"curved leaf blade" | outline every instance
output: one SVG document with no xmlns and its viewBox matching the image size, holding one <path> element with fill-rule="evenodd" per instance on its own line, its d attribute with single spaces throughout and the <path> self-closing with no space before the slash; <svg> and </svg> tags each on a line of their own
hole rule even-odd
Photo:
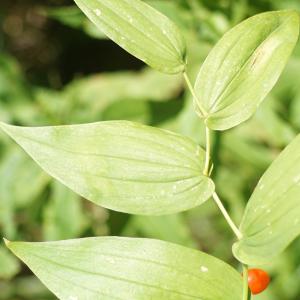
<svg viewBox="0 0 300 300">
<path fill-rule="evenodd" d="M 157 240 L 111 237 L 100 237 L 52 242 L 33 243 L 17 242 L 7 242 L 8 248 L 29 266 L 39 279 L 61 300 L 80 299 L 100 299 L 104 300 L 119 299 L 146 300 L 150 299 L 173 300 L 240 300 L 242 293 L 242 279 L 240 274 L 229 265 L 207 254 L 181 246 Z"/>
<path fill-rule="evenodd" d="M 274 86 L 287 62 L 288 59 L 297 41 L 299 33 L 299 16 L 297 12 L 291 11 L 278 11 L 259 14 L 248 19 L 236 26 L 224 35 L 210 53 L 202 66 L 197 78 L 195 86 L 195 90 L 198 97 L 195 101 L 196 109 L 199 115 L 202 116 L 200 111 L 199 106 L 203 107 L 207 113 L 206 122 L 209 128 L 216 130 L 225 130 L 237 125 L 251 117 L 254 113 L 259 105 Z"/>
<path fill-rule="evenodd" d="M 9 135 L 49 174 L 83 197 L 99 205 L 115 210 L 129 213 L 155 215 L 169 214 L 185 210 L 199 205 L 208 199 L 214 191 L 214 185 L 212 180 L 203 175 L 205 151 L 189 139 L 171 132 L 127 121 L 107 121 L 102 122 L 78 125 L 45 127 L 19 127 L 0 123 L 0 127 Z"/>
<path fill-rule="evenodd" d="M 300 154 L 299 150 L 300 146 L 300 134 L 294 141 L 286 148 L 272 164 L 260 180 L 247 205 L 240 228 L 243 235 L 242 239 L 234 245 L 233 251 L 237 259 L 247 264 L 257 265 L 269 262 L 276 256 L 282 252 L 300 233 Z"/>
<path fill-rule="evenodd" d="M 139 0 L 74 0 L 79 7 L 94 24 L 112 40 L 130 53 L 143 61 L 152 67 L 162 72 L 171 74 L 183 72 L 185 67 L 185 43 L 181 34 L 175 24 L 164 15 L 153 8 L 149 5 Z"/>
</svg>

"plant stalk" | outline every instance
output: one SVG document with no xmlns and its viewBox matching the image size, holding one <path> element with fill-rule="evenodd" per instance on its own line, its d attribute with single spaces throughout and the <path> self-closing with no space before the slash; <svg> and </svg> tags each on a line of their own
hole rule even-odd
<svg viewBox="0 0 300 300">
<path fill-rule="evenodd" d="M 212 196 L 227 222 L 239 240 L 242 238 L 242 234 L 232 220 L 217 194 L 214 192 Z M 206 125 L 206 149 L 204 173 L 207 176 L 209 176 L 210 154 L 211 150 L 211 136 L 209 128 Z M 194 98 L 198 99 L 190 80 L 186 72 L 184 72 L 183 75 L 190 91 Z M 198 100 L 199 108 L 203 116 L 207 114 L 205 110 L 201 107 L 200 103 Z"/>
<path fill-rule="evenodd" d="M 248 266 L 243 264 L 243 296 L 242 300 L 250 300 L 251 298 L 251 294 L 249 293 L 248 280 Z"/>
<path fill-rule="evenodd" d="M 206 133 L 206 145 L 205 162 L 204 171 L 204 175 L 209 176 L 210 163 L 211 143 L 211 136 L 209 128 L 206 125 L 205 129 Z"/>
<path fill-rule="evenodd" d="M 242 234 L 231 218 L 229 214 L 223 204 L 216 192 L 211 195 L 224 217 L 228 224 L 231 228 L 234 233 L 239 240 L 242 239 Z M 211 149 L 211 133 L 208 127 L 205 125 L 206 141 L 206 145 L 205 164 L 203 174 L 209 177 L 210 175 L 209 173 Z M 243 296 L 242 300 L 251 300 L 251 294 L 249 294 L 248 279 L 248 266 L 243 264 Z M 194 98 L 198 100 L 198 106 L 201 113 L 204 118 L 208 114 L 202 106 L 196 94 L 188 76 L 186 72 L 184 72 L 183 75 L 190 91 Z"/>
<path fill-rule="evenodd" d="M 212 195 L 213 198 L 227 222 L 239 240 L 242 238 L 242 235 L 238 228 L 233 221 L 229 215 L 222 202 L 218 196 L 216 192 L 215 191 Z"/>
<path fill-rule="evenodd" d="M 201 113 L 202 117 L 205 117 L 207 114 L 206 110 L 202 107 L 200 102 L 196 94 L 189 78 L 186 72 L 183 72 L 183 75 L 189 89 L 191 93 L 195 100 L 196 98 L 197 100 L 198 107 Z"/>
</svg>

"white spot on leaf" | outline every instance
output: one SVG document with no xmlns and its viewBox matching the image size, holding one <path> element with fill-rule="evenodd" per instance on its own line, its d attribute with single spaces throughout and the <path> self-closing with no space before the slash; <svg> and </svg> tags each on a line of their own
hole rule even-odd
<svg viewBox="0 0 300 300">
<path fill-rule="evenodd" d="M 300 173 L 298 176 L 294 177 L 293 181 L 295 182 L 293 183 L 298 183 L 300 180 Z"/>
<path fill-rule="evenodd" d="M 208 268 L 205 266 L 201 266 L 200 270 L 201 268 L 201 272 L 205 272 L 203 273 L 208 272 Z"/>
<path fill-rule="evenodd" d="M 101 16 L 102 13 L 100 9 L 94 9 L 94 13 L 98 16 Z"/>
<path fill-rule="evenodd" d="M 165 190 L 161 190 L 160 193 L 162 196 L 166 194 Z"/>
</svg>

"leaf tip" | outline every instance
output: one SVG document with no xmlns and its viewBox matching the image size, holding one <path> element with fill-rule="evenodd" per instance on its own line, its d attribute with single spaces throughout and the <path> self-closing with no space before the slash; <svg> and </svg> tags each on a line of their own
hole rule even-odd
<svg viewBox="0 0 300 300">
<path fill-rule="evenodd" d="M 0 127 L 4 132 L 6 129 L 9 125 L 1 121 L 0 122 Z"/>
<path fill-rule="evenodd" d="M 3 238 L 3 240 L 7 248 L 8 247 L 9 249 L 9 245 L 11 244 L 11 241 L 10 241 L 5 238 Z"/>
<path fill-rule="evenodd" d="M 12 128 L 16 127 L 18 127 L 10 124 L 9 124 L 0 121 L 0 130 L 1 128 L 3 132 L 10 136 L 11 136 L 11 132 L 10 134 Z"/>
</svg>

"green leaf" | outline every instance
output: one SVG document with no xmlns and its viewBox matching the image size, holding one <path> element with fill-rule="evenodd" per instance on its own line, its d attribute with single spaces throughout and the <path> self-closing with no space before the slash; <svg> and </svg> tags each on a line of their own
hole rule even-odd
<svg viewBox="0 0 300 300">
<path fill-rule="evenodd" d="M 129 213 L 158 215 L 179 212 L 199 205 L 210 197 L 214 189 L 214 183 L 203 174 L 205 151 L 189 139 L 171 132 L 126 121 L 108 121 L 79 125 L 44 127 L 19 127 L 0 123 L 0 127 L 18 143 L 45 171 L 82 196 L 104 207 Z"/>
<path fill-rule="evenodd" d="M 165 16 L 147 4 L 139 0 L 74 0 L 79 7 L 95 25 L 111 39 L 127 51 L 152 67 L 162 72 L 173 74 L 182 72 L 185 67 L 185 43 L 182 36 L 176 26 Z"/>
<path fill-rule="evenodd" d="M 233 246 L 233 251 L 236 257 L 244 263 L 255 265 L 266 263 L 272 261 L 272 259 L 283 251 L 300 233 L 300 203 L 299 199 L 300 189 L 300 156 L 299 152 L 300 142 L 300 134 L 279 156 L 272 164 L 260 180 L 255 190 L 248 203 L 240 228 L 243 238 Z"/>
<path fill-rule="evenodd" d="M 53 242 L 36 243 L 14 242 L 6 242 L 9 249 L 28 265 L 41 281 L 61 300 L 80 299 L 104 299 L 145 300 L 151 299 L 170 300 L 240 300 L 242 293 L 242 277 L 238 272 L 224 262 L 204 253 L 177 245 L 157 240 L 110 237 L 99 237 Z"/>
<path fill-rule="evenodd" d="M 225 34 L 212 50 L 203 64 L 196 80 L 195 89 L 197 96 L 196 103 L 196 110 L 201 117 L 200 106 L 206 111 L 207 115 L 203 116 L 208 127 L 215 130 L 223 130 L 228 129 L 237 125 L 251 117 L 254 113 L 259 105 L 273 87 L 278 79 L 297 41 L 299 32 L 299 16 L 297 12 L 291 11 L 279 11 L 263 13 L 252 17 L 241 23 Z"/>
</svg>

